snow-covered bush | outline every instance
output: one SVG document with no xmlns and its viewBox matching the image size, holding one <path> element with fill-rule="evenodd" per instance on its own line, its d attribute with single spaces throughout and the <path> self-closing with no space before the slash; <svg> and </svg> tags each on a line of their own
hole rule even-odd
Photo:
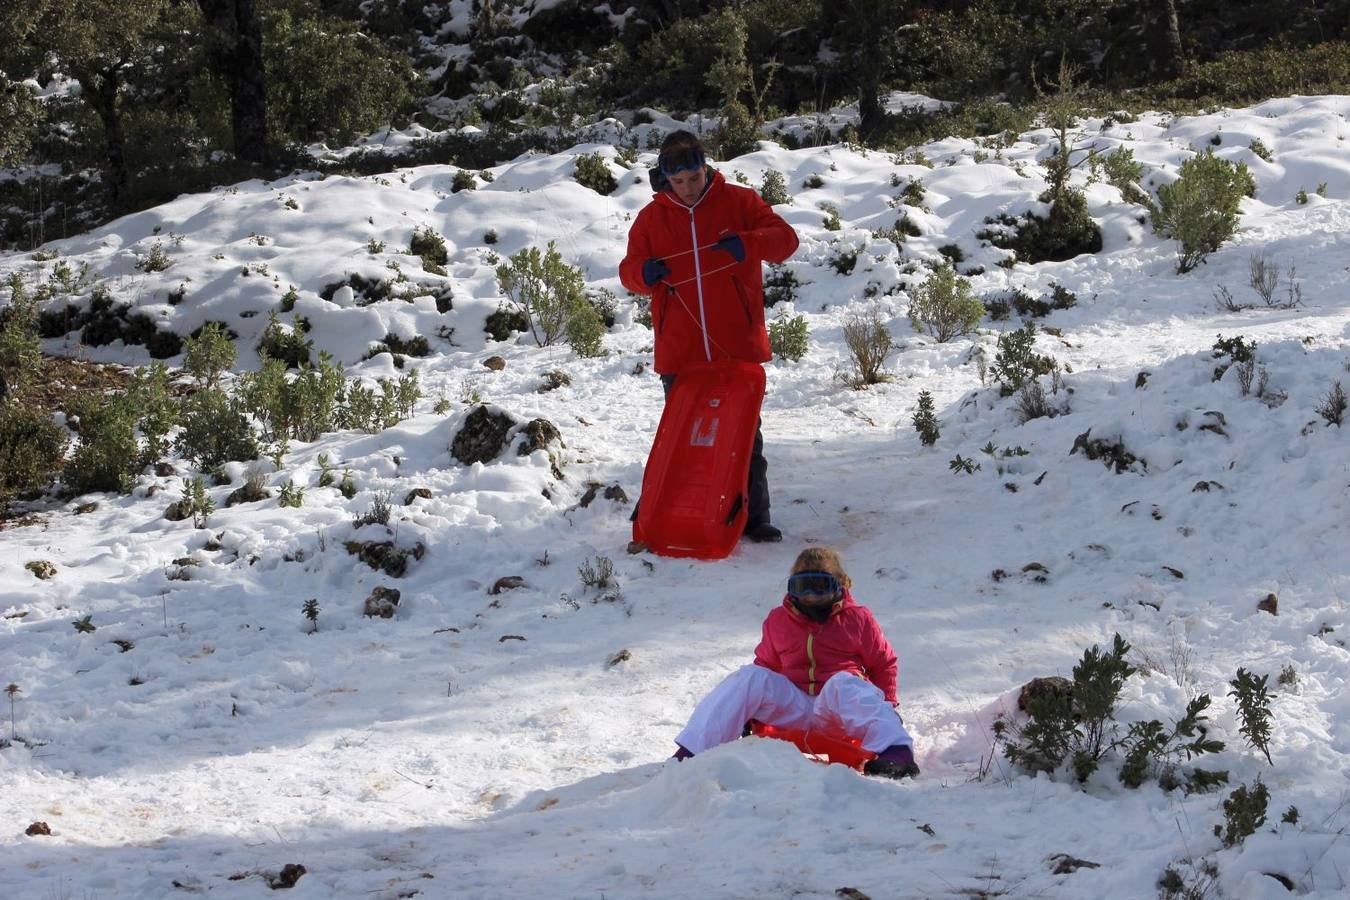
<svg viewBox="0 0 1350 900">
<path fill-rule="evenodd" d="M 442 275 L 446 273 L 445 266 L 448 261 L 448 254 L 444 238 L 429 226 L 415 228 L 410 243 L 409 253 L 421 258 L 424 270 L 432 274 Z"/>
<path fill-rule="evenodd" d="M 847 379 L 848 383 L 857 389 L 891 379 L 883 371 L 883 364 L 894 348 L 894 340 L 889 330 L 875 310 L 868 314 L 853 314 L 843 326 L 843 335 L 854 370 L 852 377 Z"/>
<path fill-rule="evenodd" d="M 265 360 L 271 359 L 280 361 L 288 368 L 295 368 L 309 364 L 313 341 L 305 337 L 305 321 L 298 316 L 294 318 L 292 327 L 288 329 L 281 324 L 274 309 L 269 315 L 269 321 L 262 334 L 257 349 L 257 354 Z"/>
<path fill-rule="evenodd" d="M 618 186 L 617 180 L 610 171 L 604 156 L 597 152 L 580 154 L 576 160 L 573 176 L 578 183 L 602 195 L 607 195 L 613 192 Z"/>
<path fill-rule="evenodd" d="M 1154 232 L 1177 240 L 1182 244 L 1176 271 L 1180 274 L 1191 270 L 1236 232 L 1239 206 L 1243 196 L 1254 194 L 1255 186 L 1245 163 L 1233 164 L 1207 150 L 1183 162 L 1177 181 L 1159 188 L 1157 205 L 1153 217 Z"/>
<path fill-rule="evenodd" d="M 1004 396 L 1009 396 L 1019 390 L 1027 381 L 1052 372 L 1057 368 L 1056 360 L 1046 355 L 1037 354 L 1033 349 L 1037 330 L 1034 322 L 1028 322 L 1023 327 L 999 336 L 997 344 L 998 349 L 989 373 L 1000 386 L 1000 393 Z"/>
<path fill-rule="evenodd" d="M 771 206 L 791 203 L 791 198 L 787 190 L 786 180 L 782 173 L 774 169 L 767 169 L 764 173 L 759 190 L 761 198 Z"/>
<path fill-rule="evenodd" d="M 923 283 L 913 290 L 909 311 L 909 320 L 914 330 L 929 333 L 941 344 L 957 336 L 971 333 L 985 314 L 985 307 L 974 294 L 969 280 L 957 275 L 951 265 L 945 265 L 933 271 Z"/>
</svg>

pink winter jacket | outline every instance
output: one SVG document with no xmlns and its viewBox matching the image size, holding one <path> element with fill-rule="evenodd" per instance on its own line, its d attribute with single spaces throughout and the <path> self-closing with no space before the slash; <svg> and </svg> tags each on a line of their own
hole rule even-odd
<svg viewBox="0 0 1350 900">
<path fill-rule="evenodd" d="M 755 653 L 755 663 L 784 675 L 809 694 L 814 696 L 829 677 L 839 672 L 850 672 L 865 678 L 882 690 L 888 702 L 897 703 L 897 656 L 869 609 L 856 603 L 849 591 L 845 589 L 841 600 L 834 605 L 830 618 L 822 623 L 813 622 L 797 610 L 786 596 L 781 607 L 774 608 L 764 620 L 762 639 Z"/>
</svg>

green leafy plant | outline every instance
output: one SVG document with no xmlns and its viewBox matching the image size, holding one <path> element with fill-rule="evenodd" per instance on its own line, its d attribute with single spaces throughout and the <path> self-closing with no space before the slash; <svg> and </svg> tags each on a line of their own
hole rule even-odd
<svg viewBox="0 0 1350 900">
<path fill-rule="evenodd" d="M 956 474 L 971 474 L 982 469 L 981 464 L 970 459 L 962 457 L 959 453 L 949 462 L 949 470 Z"/>
<path fill-rule="evenodd" d="M 941 344 L 957 336 L 971 333 L 985 314 L 985 306 L 974 294 L 969 280 L 957 275 L 951 265 L 945 265 L 933 271 L 923 283 L 913 290 L 909 311 L 909 319 L 912 327 L 917 331 L 927 332 Z"/>
<path fill-rule="evenodd" d="M 768 324 L 768 334 L 771 351 L 778 359 L 796 362 L 804 357 L 808 349 L 808 338 L 809 330 L 805 316 L 801 315 L 791 316 L 779 315 Z"/>
<path fill-rule="evenodd" d="M 477 181 L 473 173 L 467 170 L 459 169 L 455 173 L 452 179 L 451 193 L 456 193 L 467 190 L 470 191 L 476 190 L 477 185 Z"/>
<path fill-rule="evenodd" d="M 328 454 L 324 453 L 320 453 L 317 458 L 317 462 L 320 468 L 320 473 L 317 481 L 318 487 L 327 487 L 332 485 L 335 479 L 334 474 L 334 470 L 331 465 Z"/>
<path fill-rule="evenodd" d="M 782 302 L 795 302 L 800 283 L 795 273 L 784 264 L 770 264 L 768 273 L 764 281 L 764 306 L 768 308 Z"/>
<path fill-rule="evenodd" d="M 832 203 L 826 202 L 820 202 L 817 207 L 825 214 L 825 218 L 822 224 L 825 229 L 831 231 L 840 231 L 842 228 L 842 222 L 840 218 L 840 212 L 837 206 Z M 850 271 L 853 266 L 849 266 Z"/>
<path fill-rule="evenodd" d="M 148 254 L 137 258 L 135 269 L 147 273 L 163 271 L 170 267 L 172 263 L 161 241 L 156 241 L 152 246 Z"/>
<path fill-rule="evenodd" d="M 344 469 L 338 488 L 344 498 L 350 500 L 356 495 L 357 489 L 350 470 Z"/>
<path fill-rule="evenodd" d="M 305 337 L 305 330 L 299 317 L 294 318 L 292 327 L 287 328 L 280 323 L 277 313 L 274 309 L 269 314 L 269 321 L 262 334 L 257 349 L 258 355 L 265 360 L 274 359 L 283 362 L 287 368 L 295 368 L 309 363 L 313 342 Z"/>
<path fill-rule="evenodd" d="M 302 605 L 302 613 L 311 624 L 310 634 L 318 631 L 318 618 L 321 610 L 316 598 L 311 598 Z"/>
<path fill-rule="evenodd" d="M 246 461 L 258 458 L 259 446 L 251 424 L 240 404 L 218 389 L 208 389 L 197 392 L 186 399 L 183 405 L 182 428 L 177 440 L 179 452 L 194 463 L 199 470 L 207 471 L 227 461 Z"/>
<path fill-rule="evenodd" d="M 1244 784 L 1237 787 L 1223 803 L 1225 822 L 1224 826 L 1214 825 L 1214 835 L 1220 837 L 1225 847 L 1231 847 L 1241 843 L 1265 822 L 1269 799 L 1269 790 L 1258 777 L 1250 789 Z"/>
<path fill-rule="evenodd" d="M 1126 202 L 1148 206 L 1149 198 L 1139 186 L 1144 170 L 1143 165 L 1134 159 L 1133 151 L 1127 147 L 1122 146 L 1111 153 L 1092 158 L 1099 161 L 1107 182 L 1118 189 Z"/>
<path fill-rule="evenodd" d="M 381 491 L 376 493 L 369 508 L 363 513 L 353 518 L 353 527 L 358 529 L 367 525 L 388 525 L 392 510 L 392 493 L 387 491 Z"/>
<path fill-rule="evenodd" d="M 565 333 L 568 318 L 580 311 L 580 307 L 586 304 L 584 293 L 584 281 L 580 271 L 564 262 L 551 240 L 544 253 L 533 247 L 524 249 L 509 257 L 509 262 L 498 267 L 496 274 L 500 287 L 525 315 L 533 338 L 538 346 L 548 346 Z"/>
<path fill-rule="evenodd" d="M 38 325 L 39 319 L 38 300 L 34 293 L 28 290 L 20 273 L 11 271 L 7 280 L 10 296 L 8 305 L 0 310 L 0 381 L 8 386 L 9 396 L 20 397 L 28 385 L 40 380 L 42 363 Z"/>
<path fill-rule="evenodd" d="M 602 195 L 610 195 L 618 186 L 617 180 L 611 172 L 603 155 L 598 152 L 580 154 L 576 159 L 573 176 L 576 182 Z"/>
<path fill-rule="evenodd" d="M 1209 708 L 1212 699 L 1206 694 L 1201 694 L 1190 701 L 1183 716 L 1168 731 L 1159 719 L 1132 723 L 1122 743 L 1126 750 L 1124 761 L 1119 773 L 1120 781 L 1128 787 L 1137 788 L 1151 775 L 1155 775 L 1166 790 L 1177 783 L 1175 771 L 1179 763 L 1207 753 L 1216 753 L 1224 750 L 1224 743 L 1207 737 L 1204 711 Z M 1207 771 L 1200 775 L 1192 775 L 1188 781 L 1189 789 L 1201 789 L 1227 780 L 1227 773 Z"/>
<path fill-rule="evenodd" d="M 1257 345 L 1254 340 L 1246 340 L 1240 336 L 1225 338 L 1219 334 L 1213 347 L 1212 357 L 1222 361 L 1214 368 L 1212 381 L 1220 381 L 1229 367 L 1235 363 L 1240 364 L 1250 364 L 1255 362 Z"/>
<path fill-rule="evenodd" d="M 0 404 L 0 516 L 5 513 L 8 503 L 13 496 L 45 486 L 61 469 L 67 442 L 65 430 L 55 423 L 50 412 L 13 400 L 2 400 Z"/>
<path fill-rule="evenodd" d="M 1112 746 L 1117 727 L 1114 714 L 1124 683 L 1136 670 L 1125 658 L 1131 646 L 1117 633 L 1110 649 L 1103 651 L 1097 644 L 1087 650 L 1073 670 L 1072 686 L 1068 691 L 1050 690 L 1038 692 L 1029 699 L 1027 706 L 1028 719 L 1005 744 L 1005 753 L 1013 763 L 1031 771 L 1052 771 L 1067 762 L 1076 780 L 1085 781 L 1098 767 L 1102 758 Z"/>
<path fill-rule="evenodd" d="M 1000 386 L 1000 393 L 1004 396 L 1010 396 L 1022 387 L 1028 381 L 1056 370 L 1057 365 L 1052 357 L 1035 353 L 1034 346 L 1037 330 L 1034 322 L 1028 322 L 1022 328 L 1007 332 L 999 336 L 995 358 L 989 369 L 990 375 Z"/>
<path fill-rule="evenodd" d="M 279 506 L 285 508 L 299 508 L 303 506 L 305 488 L 289 478 L 281 488 L 278 501 Z"/>
<path fill-rule="evenodd" d="M 445 267 L 448 261 L 448 252 L 444 238 L 429 226 L 415 228 L 410 243 L 409 253 L 421 258 L 424 270 L 434 275 L 446 275 Z"/>
<path fill-rule="evenodd" d="M 1239 729 L 1253 748 L 1260 751 L 1273 766 L 1269 750 L 1271 734 L 1271 697 L 1267 688 L 1268 675 L 1257 676 L 1241 667 L 1237 670 L 1236 677 L 1228 683 L 1232 689 L 1228 695 L 1237 702 L 1240 724 Z"/>
<path fill-rule="evenodd" d="M 1179 275 L 1191 270 L 1236 232 L 1241 197 L 1254 192 L 1254 182 L 1244 163 L 1234 165 L 1207 150 L 1182 163 L 1177 181 L 1159 188 L 1157 205 L 1153 214 L 1153 227 L 1155 232 L 1180 241 L 1181 247 L 1177 268 Z"/>
<path fill-rule="evenodd" d="M 237 356 L 235 346 L 220 323 L 208 322 L 193 336 L 188 337 L 184 343 L 184 368 L 205 388 L 215 387 L 222 374 L 233 366 Z"/>
<path fill-rule="evenodd" d="M 130 489 L 140 458 L 135 431 L 138 418 L 133 399 L 127 391 L 121 391 L 106 397 L 81 397 L 72 403 L 72 410 L 79 423 L 79 444 L 64 470 L 63 479 L 68 492 L 79 494 L 95 491 L 111 491 L 124 492 Z"/>
<path fill-rule="evenodd" d="M 82 634 L 92 633 L 98 629 L 92 622 L 92 615 L 86 614 L 87 615 L 73 621 L 72 624 L 76 632 Z"/>
<path fill-rule="evenodd" d="M 208 516 L 215 510 L 214 500 L 206 493 L 204 481 L 201 477 L 194 477 L 189 479 L 185 479 L 182 498 L 178 503 L 180 512 L 192 516 L 195 528 L 205 528 Z"/>
<path fill-rule="evenodd" d="M 923 390 L 918 394 L 917 408 L 912 417 L 912 422 L 923 446 L 931 446 L 939 439 L 940 435 L 938 423 L 934 411 L 934 401 L 930 391 Z"/>
</svg>

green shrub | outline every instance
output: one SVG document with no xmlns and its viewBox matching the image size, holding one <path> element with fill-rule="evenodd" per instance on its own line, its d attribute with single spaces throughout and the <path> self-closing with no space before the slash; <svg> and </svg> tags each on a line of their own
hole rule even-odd
<svg viewBox="0 0 1350 900">
<path fill-rule="evenodd" d="M 162 242 L 156 241 L 152 246 L 148 255 L 142 257 L 138 257 L 134 267 L 138 270 L 147 273 L 163 271 L 172 266 L 172 260 L 169 258 Z"/>
<path fill-rule="evenodd" d="M 0 380 L 6 384 L 10 395 L 20 396 L 27 385 L 40 378 L 42 361 L 38 331 L 38 299 L 27 289 L 21 273 L 13 272 L 9 274 L 10 303 L 0 311 Z"/>
<path fill-rule="evenodd" d="M 985 307 L 974 294 L 969 279 L 958 276 L 949 264 L 937 269 L 918 287 L 913 290 L 909 311 L 909 320 L 914 330 L 927 332 L 942 344 L 957 336 L 971 333 L 985 314 Z"/>
<path fill-rule="evenodd" d="M 1220 837 L 1225 847 L 1231 847 L 1241 843 L 1265 822 L 1269 799 L 1269 790 L 1258 777 L 1250 790 L 1246 785 L 1239 785 L 1223 803 L 1225 826 L 1214 825 L 1214 835 Z"/>
<path fill-rule="evenodd" d="M 265 361 L 271 359 L 281 361 L 288 368 L 294 368 L 309 364 L 313 342 L 305 337 L 305 331 L 302 325 L 303 320 L 296 316 L 290 329 L 281 325 L 277 314 L 274 309 L 269 315 L 269 321 L 262 334 L 257 349 L 258 355 Z"/>
<path fill-rule="evenodd" d="M 584 281 L 580 271 L 564 262 L 551 240 L 542 255 L 537 247 L 526 248 L 509 257 L 509 263 L 497 267 L 497 278 L 500 287 L 525 315 L 533 338 L 538 346 L 548 346 L 565 334 L 568 318 L 576 314 L 586 315 L 582 306 L 589 307 L 584 297 Z"/>
<path fill-rule="evenodd" d="M 433 274 L 446 275 L 445 265 L 448 261 L 448 254 L 444 238 L 428 226 L 415 228 L 410 243 L 409 253 L 421 258 L 424 270 Z"/>
<path fill-rule="evenodd" d="M 1142 205 L 1148 205 L 1148 198 L 1139 186 L 1144 170 L 1142 163 L 1135 161 L 1132 149 L 1123 146 L 1102 157 L 1093 157 L 1092 162 L 1100 161 L 1101 167 L 1105 174 L 1107 182 L 1118 189 L 1126 202 Z"/>
<path fill-rule="evenodd" d="M 776 205 L 791 204 L 791 198 L 787 191 L 786 179 L 782 173 L 773 169 L 767 169 L 764 173 L 759 190 L 761 198 L 768 204 L 772 206 Z"/>
<path fill-rule="evenodd" d="M 931 446 L 940 438 L 939 426 L 935 415 L 933 397 L 929 391 L 923 390 L 918 394 L 917 408 L 912 418 L 912 422 L 923 446 Z"/>
<path fill-rule="evenodd" d="M 1009 396 L 1019 390 L 1025 383 L 1038 377 L 1055 371 L 1057 364 L 1052 357 L 1035 353 L 1034 348 L 1036 329 L 1035 322 L 1028 322 L 1022 328 L 1005 333 L 998 338 L 995 360 L 990 367 L 990 375 L 1000 386 L 1002 396 Z"/>
<path fill-rule="evenodd" d="M 283 508 L 299 508 L 303 506 L 303 502 L 305 490 L 303 486 L 297 484 L 289 478 L 281 489 L 278 501 L 279 506 Z"/>
<path fill-rule="evenodd" d="M 513 333 L 525 331 L 530 325 L 529 319 L 523 311 L 500 307 L 486 318 L 484 331 L 495 340 L 502 341 L 509 339 Z"/>
<path fill-rule="evenodd" d="M 1272 161 L 1272 155 L 1270 151 L 1266 146 L 1259 138 L 1255 138 L 1249 143 L 1249 148 L 1254 155 L 1266 162 Z"/>
<path fill-rule="evenodd" d="M 1238 668 L 1234 681 L 1230 681 L 1231 690 L 1228 695 L 1237 702 L 1240 725 L 1239 729 L 1254 749 L 1260 750 L 1269 763 L 1273 764 L 1269 750 L 1271 724 L 1270 695 L 1267 688 L 1268 675 L 1256 676 L 1244 668 Z"/>
<path fill-rule="evenodd" d="M 236 348 L 222 325 L 216 322 L 207 322 L 196 335 L 186 338 L 184 353 L 184 368 L 205 388 L 215 387 L 221 375 L 232 367 L 236 360 Z"/>
<path fill-rule="evenodd" d="M 418 78 L 407 58 L 366 33 L 355 22 L 305 9 L 295 13 L 279 4 L 272 4 L 264 15 L 264 45 L 267 55 L 267 106 L 270 132 L 286 140 L 304 143 L 327 138 L 344 145 L 356 136 L 373 131 L 413 111 Z"/>
<path fill-rule="evenodd" d="M 259 457 L 259 447 L 252 427 L 240 404 L 229 397 L 220 389 L 205 389 L 197 392 L 186 399 L 183 406 L 182 428 L 177 441 L 178 451 L 201 471 L 208 471 L 228 461 L 247 461 Z"/>
<path fill-rule="evenodd" d="M 768 334 L 771 351 L 776 358 L 796 362 L 804 357 L 808 349 L 808 339 L 809 331 L 806 319 L 803 315 L 790 316 L 780 315 L 768 324 Z"/>
<path fill-rule="evenodd" d="M 825 218 L 822 224 L 826 230 L 834 231 L 838 231 L 842 229 L 842 223 L 839 210 L 834 204 L 827 202 L 820 202 L 817 207 L 825 214 Z"/>
<path fill-rule="evenodd" d="M 756 151 L 760 137 L 759 130 L 749 110 L 743 103 L 734 100 L 725 104 L 721 110 L 722 122 L 712 133 L 712 142 L 719 160 L 727 160 Z"/>
<path fill-rule="evenodd" d="M 72 411 L 79 423 L 79 443 L 64 472 L 63 482 L 71 494 L 81 494 L 96 491 L 111 491 L 124 492 L 130 489 L 135 471 L 141 466 L 136 437 L 137 412 L 129 392 L 122 391 L 107 397 L 82 397 L 72 404 Z"/>
<path fill-rule="evenodd" d="M 415 404 L 422 397 L 418 373 L 414 371 L 397 380 L 379 379 L 378 391 L 358 382 L 354 382 L 347 388 L 345 405 L 340 420 L 343 426 L 374 433 L 393 426 L 412 414 Z"/>
<path fill-rule="evenodd" d="M 601 342 L 606 330 L 602 309 L 584 296 L 580 302 L 575 303 L 571 313 L 567 316 L 564 329 L 567 341 L 577 355 L 584 358 L 596 358 L 606 355 Z"/>
<path fill-rule="evenodd" d="M 1117 726 L 1113 716 L 1124 682 L 1137 671 L 1125 658 L 1130 646 L 1117 634 L 1110 650 L 1102 651 L 1098 645 L 1088 649 L 1073 670 L 1072 687 L 1068 690 L 1042 690 L 1030 697 L 1027 707 L 1028 720 L 1005 745 L 1005 753 L 1014 764 L 1031 771 L 1053 771 L 1067 761 L 1078 782 L 1085 781 L 1098 767 L 1102 758 L 1112 746 Z"/>
<path fill-rule="evenodd" d="M 1236 232 L 1240 200 L 1252 188 L 1252 180 L 1245 164 L 1234 165 L 1214 155 L 1208 150 L 1183 162 L 1177 181 L 1158 189 L 1158 202 L 1153 217 L 1154 232 L 1177 240 L 1182 244 L 1177 269 L 1179 275 L 1192 269 Z"/>
<path fill-rule="evenodd" d="M 1020 218 L 1001 216 L 986 222 L 1000 224 L 1004 228 L 981 231 L 978 235 L 1000 248 L 1014 251 L 1017 260 L 1032 264 L 1048 261 L 1064 261 L 1084 253 L 1095 253 L 1102 249 L 1102 237 L 1100 229 L 1088 214 L 1085 194 L 1077 189 L 1067 188 L 1059 200 L 1054 200 L 1048 191 L 1039 195 L 1040 202 L 1052 204 L 1046 217 L 1029 213 Z"/>
<path fill-rule="evenodd" d="M 151 464 L 162 458 L 168 448 L 167 435 L 178 424 L 181 414 L 179 401 L 169 392 L 169 370 L 162 362 L 156 362 L 148 368 L 137 368 L 126 389 L 137 418 L 137 426 L 143 442 L 138 458 L 141 464 Z"/>
<path fill-rule="evenodd" d="M 800 284 L 793 270 L 789 269 L 785 264 L 770 264 L 768 273 L 764 281 L 764 304 L 767 309 L 781 302 L 795 302 Z"/>
<path fill-rule="evenodd" d="M 576 182 L 602 195 L 608 195 L 618 188 L 618 182 L 609 169 L 607 162 L 600 152 L 582 154 L 576 158 L 573 176 Z"/>
<path fill-rule="evenodd" d="M 471 191 L 476 190 L 477 185 L 477 181 L 473 173 L 467 170 L 460 169 L 455 172 L 452 181 L 451 193 L 456 193 L 466 190 Z"/>
<path fill-rule="evenodd" d="M 4 512 L 10 497 L 45 486 L 62 466 L 67 440 L 65 431 L 54 422 L 49 412 L 11 400 L 0 401 L 0 515 Z"/>
<path fill-rule="evenodd" d="M 1224 750 L 1224 743 L 1207 737 L 1204 711 L 1212 704 L 1209 695 L 1201 694 L 1190 701 L 1183 716 L 1168 731 L 1159 720 L 1132 723 L 1121 745 L 1125 750 L 1124 761 L 1119 773 L 1120 783 L 1136 789 L 1152 774 L 1166 790 L 1180 784 L 1176 771 L 1180 763 L 1206 753 L 1215 753 Z M 1227 781 L 1227 772 L 1195 770 L 1186 777 L 1187 793 Z"/>
</svg>

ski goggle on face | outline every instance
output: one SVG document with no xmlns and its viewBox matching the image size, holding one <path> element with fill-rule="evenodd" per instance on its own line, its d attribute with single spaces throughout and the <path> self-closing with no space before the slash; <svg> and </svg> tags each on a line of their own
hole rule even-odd
<svg viewBox="0 0 1350 900">
<path fill-rule="evenodd" d="M 836 576 L 830 573 L 821 571 L 803 571 L 790 576 L 788 580 L 787 591 L 792 597 L 799 598 L 812 595 L 819 596 L 837 596 L 840 590 L 840 584 Z"/>
<path fill-rule="evenodd" d="M 668 177 L 682 172 L 701 170 L 705 164 L 705 156 L 695 147 L 683 147 L 673 149 L 660 155 L 658 163 L 661 173 Z"/>
</svg>

